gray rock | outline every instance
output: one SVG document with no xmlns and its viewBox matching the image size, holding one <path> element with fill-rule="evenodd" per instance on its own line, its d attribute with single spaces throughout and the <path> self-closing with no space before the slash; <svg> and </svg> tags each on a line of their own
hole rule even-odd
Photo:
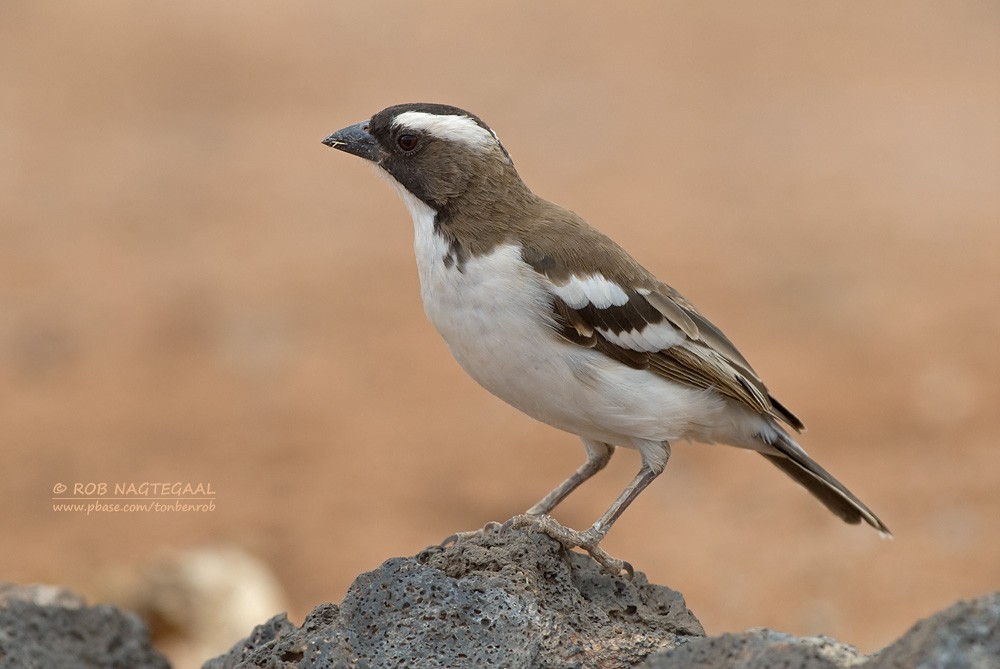
<svg viewBox="0 0 1000 669">
<path fill-rule="evenodd" d="M 865 669 L 1000 669 L 1000 592 L 967 601 L 959 602 L 951 607 L 917 623 L 901 638 L 874 656 Z"/>
<path fill-rule="evenodd" d="M 650 584 L 640 572 L 631 580 L 606 574 L 587 556 L 565 551 L 544 534 L 516 531 L 489 533 L 447 548 L 432 547 L 413 558 L 395 558 L 355 580 L 342 605 L 322 604 L 297 628 L 282 614 L 261 625 L 226 654 L 206 662 L 202 669 L 378 669 L 382 667 L 433 668 L 441 667 L 711 669 L 1000 669 L 1000 592 L 957 604 L 917 624 L 891 646 L 868 658 L 850 646 L 825 637 L 798 637 L 766 629 L 707 637 L 678 592 Z M 167 661 L 151 647 L 147 628 L 135 615 L 110 606 L 87 607 L 81 596 L 55 586 L 20 586 L 0 583 L 0 668 L 170 669 Z"/>
<path fill-rule="evenodd" d="M 867 661 L 867 657 L 851 646 L 823 637 L 798 637 L 766 629 L 757 629 L 735 634 L 726 634 L 694 640 L 674 650 L 655 654 L 640 665 L 641 669 L 760 669 L 774 667 L 785 669 L 840 669 L 859 666 Z"/>
<path fill-rule="evenodd" d="M 68 591 L 48 586 L 12 586 L 5 583 L 0 589 L 0 669 L 38 668 L 43 669 L 66 667 L 96 669 L 169 669 L 168 661 L 151 647 L 148 631 L 138 617 L 111 606 L 86 607 L 82 599 Z"/>
<path fill-rule="evenodd" d="M 1000 669 L 1000 592 L 968 602 L 961 602 L 915 625 L 900 639 L 882 651 L 868 658 L 852 647 L 824 637 L 796 637 L 768 630 L 757 630 L 692 640 L 685 645 L 653 655 L 639 666 L 643 669 L 750 669 L 777 667 L 792 669 L 994 669 Z"/>
<path fill-rule="evenodd" d="M 606 574 L 589 557 L 565 550 L 542 533 L 513 531 L 487 533 L 448 548 L 431 547 L 414 558 L 395 558 L 355 580 L 341 606 L 327 604 L 316 608 L 298 629 L 282 615 L 260 626 L 227 654 L 206 663 L 202 669 L 339 669 L 504 667 L 515 668 L 771 669 L 1000 669 L 1000 593 L 958 604 L 914 626 L 904 637 L 871 658 L 850 646 L 825 637 L 797 637 L 763 628 L 708 638 L 678 592 L 649 584 L 641 572 L 631 580 Z"/>
<path fill-rule="evenodd" d="M 297 630 L 283 616 L 272 619 L 224 656 L 207 662 L 202 669 L 378 667 L 535 667 L 558 668 L 594 667 L 631 668 L 651 653 L 705 634 L 700 624 L 685 605 L 682 595 L 665 587 L 650 585 L 640 572 L 631 580 L 606 574 L 589 557 L 565 550 L 540 532 L 491 532 L 454 546 L 429 548 L 414 558 L 395 558 L 355 580 L 341 606 L 326 605 L 316 608 Z"/>
</svg>

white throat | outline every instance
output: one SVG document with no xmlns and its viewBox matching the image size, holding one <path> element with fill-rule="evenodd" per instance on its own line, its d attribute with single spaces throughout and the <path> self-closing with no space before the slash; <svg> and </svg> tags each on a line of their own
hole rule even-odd
<svg viewBox="0 0 1000 669">
<path fill-rule="evenodd" d="M 433 262 L 441 263 L 447 251 L 447 244 L 441 235 L 435 233 L 435 224 L 437 212 L 418 198 L 387 173 L 383 172 L 400 195 L 412 218 L 414 227 L 414 247 L 422 288 L 425 281 L 426 273 L 431 271 Z"/>
</svg>

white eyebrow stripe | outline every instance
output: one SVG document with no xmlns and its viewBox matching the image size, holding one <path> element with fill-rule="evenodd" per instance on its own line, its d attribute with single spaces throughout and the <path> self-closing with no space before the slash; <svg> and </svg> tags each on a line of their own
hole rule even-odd
<svg viewBox="0 0 1000 669">
<path fill-rule="evenodd" d="M 476 148 L 483 148 L 500 143 L 494 132 L 482 127 L 472 118 L 462 115 L 442 115 L 416 111 L 406 111 L 396 116 L 391 124 L 395 127 L 401 127 L 418 131 L 423 131 L 440 139 L 448 141 L 457 141 Z"/>
<path fill-rule="evenodd" d="M 599 309 L 603 309 L 613 306 L 624 306 L 628 301 L 628 296 L 618 284 L 598 274 L 581 278 L 573 274 L 565 285 L 554 285 L 553 290 L 570 308 L 577 309 L 585 307 L 588 303 Z"/>
</svg>

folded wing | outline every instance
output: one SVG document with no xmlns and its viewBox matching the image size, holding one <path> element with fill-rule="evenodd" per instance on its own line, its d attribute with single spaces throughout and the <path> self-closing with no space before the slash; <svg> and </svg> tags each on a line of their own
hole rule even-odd
<svg viewBox="0 0 1000 669">
<path fill-rule="evenodd" d="M 569 273 L 551 258 L 536 251 L 523 253 L 526 262 L 551 282 L 554 328 L 561 337 L 576 344 L 595 349 L 633 368 L 650 370 L 671 380 L 698 388 L 712 388 L 758 412 L 782 421 L 796 430 L 803 430 L 803 423 L 772 397 L 752 367 L 720 330 L 699 313 L 676 291 L 650 277 L 642 277 L 631 283 L 610 279 L 595 271 L 581 276 Z"/>
</svg>

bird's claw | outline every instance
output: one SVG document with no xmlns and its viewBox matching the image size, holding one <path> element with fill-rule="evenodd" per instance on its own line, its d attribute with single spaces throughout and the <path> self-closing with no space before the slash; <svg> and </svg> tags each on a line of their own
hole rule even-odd
<svg viewBox="0 0 1000 669">
<path fill-rule="evenodd" d="M 604 534 L 594 527 L 584 531 L 576 531 L 562 525 L 550 516 L 539 514 L 523 514 L 510 519 L 501 526 L 501 531 L 505 531 L 513 528 L 536 527 L 550 537 L 558 542 L 566 549 L 579 548 L 584 550 L 607 571 L 617 576 L 624 570 L 630 579 L 634 577 L 634 569 L 631 563 L 612 557 L 598 545 Z"/>
<path fill-rule="evenodd" d="M 490 521 L 481 529 L 471 531 L 455 533 L 445 538 L 440 544 L 442 548 L 458 544 L 469 539 L 477 537 L 482 535 L 500 531 L 506 527 L 506 523 L 503 525 L 494 521 Z"/>
<path fill-rule="evenodd" d="M 559 543 L 566 549 L 579 548 L 585 551 L 608 572 L 618 576 L 624 571 L 630 579 L 634 577 L 634 569 L 631 563 L 612 557 L 598 545 L 604 534 L 593 527 L 585 531 L 577 531 L 563 526 L 550 516 L 542 514 L 522 514 L 511 518 L 502 524 L 492 521 L 488 523 L 481 529 L 453 534 L 444 539 L 440 544 L 442 548 L 459 544 L 467 540 L 496 532 L 501 533 L 520 528 L 535 527 Z"/>
</svg>

